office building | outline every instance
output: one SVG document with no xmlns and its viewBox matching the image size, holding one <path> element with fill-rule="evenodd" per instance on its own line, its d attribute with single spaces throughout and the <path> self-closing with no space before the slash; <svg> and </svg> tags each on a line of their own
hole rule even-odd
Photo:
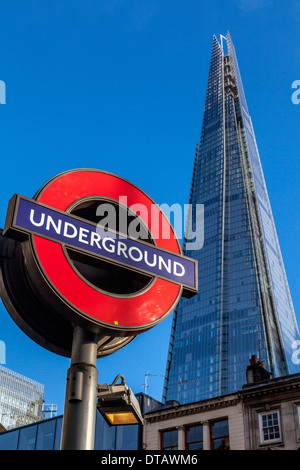
<svg viewBox="0 0 300 470">
<path fill-rule="evenodd" d="M 43 419 L 43 412 L 42 410 L 44 398 L 44 385 L 41 384 L 22 375 L 8 369 L 0 365 L 0 422 L 6 430 L 35 422 Z"/>
<path fill-rule="evenodd" d="M 197 204 L 204 204 L 204 246 L 200 249 L 192 249 L 187 237 L 184 241 L 184 254 L 198 259 L 199 277 L 199 293 L 191 299 L 182 299 L 174 314 L 166 369 L 163 400 L 176 400 L 183 404 L 233 393 L 241 388 L 245 380 L 245 369 L 249 358 L 255 353 L 274 377 L 284 376 L 300 371 L 293 356 L 295 340 L 299 340 L 299 333 L 265 182 L 251 119 L 246 101 L 234 47 L 229 32 L 226 38 L 222 36 L 219 42 L 214 35 L 213 41 L 200 142 L 196 148 L 189 202 L 194 209 L 188 221 L 194 232 L 197 226 L 196 209 Z M 253 57 L 253 80 L 255 80 L 255 57 Z"/>
</svg>

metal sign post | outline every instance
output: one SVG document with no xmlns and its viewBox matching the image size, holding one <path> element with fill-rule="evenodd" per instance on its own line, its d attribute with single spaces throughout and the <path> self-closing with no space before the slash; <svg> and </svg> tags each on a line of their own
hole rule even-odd
<svg viewBox="0 0 300 470">
<path fill-rule="evenodd" d="M 74 330 L 71 360 L 71 365 L 67 374 L 67 378 L 61 446 L 61 450 L 94 450 L 96 416 L 96 405 L 98 385 L 98 372 L 96 367 L 98 335 L 85 330 L 78 326 L 75 326 Z"/>
</svg>

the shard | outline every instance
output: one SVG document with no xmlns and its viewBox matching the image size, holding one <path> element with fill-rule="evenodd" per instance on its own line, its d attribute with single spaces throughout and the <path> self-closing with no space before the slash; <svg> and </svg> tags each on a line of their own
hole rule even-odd
<svg viewBox="0 0 300 470">
<path fill-rule="evenodd" d="M 214 35 L 200 140 L 196 148 L 189 203 L 195 208 L 197 204 L 204 204 L 204 245 L 200 250 L 189 250 L 189 244 L 184 240 L 185 255 L 198 259 L 199 277 L 199 294 L 190 299 L 182 299 L 174 314 L 166 370 L 163 397 L 165 401 L 176 400 L 183 404 L 231 393 L 240 389 L 246 383 L 246 369 L 252 355 L 256 355 L 273 377 L 296 373 L 300 370 L 294 355 L 299 333 L 271 209 L 253 128 L 246 101 L 234 47 L 229 32 L 226 37 L 222 36 L 219 42 Z M 189 223 L 193 226 L 198 223 L 193 209 Z"/>
</svg>

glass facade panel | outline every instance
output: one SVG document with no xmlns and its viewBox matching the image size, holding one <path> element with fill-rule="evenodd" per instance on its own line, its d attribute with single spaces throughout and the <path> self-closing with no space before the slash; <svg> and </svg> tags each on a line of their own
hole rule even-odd
<svg viewBox="0 0 300 470">
<path fill-rule="evenodd" d="M 130 426 L 130 433 L 128 427 L 129 426 L 120 426 L 116 428 L 116 450 L 134 450 L 138 448 L 139 426 L 137 425 L 134 425 Z"/>
<path fill-rule="evenodd" d="M 38 427 L 36 446 L 35 449 L 38 450 L 53 450 L 54 448 L 54 444 L 55 432 L 56 422 L 53 420 L 49 421 L 45 421 L 44 423 L 40 423 Z"/>
<path fill-rule="evenodd" d="M 37 431 L 37 426 L 28 426 L 20 429 L 20 433 L 19 440 L 18 449 L 27 450 L 35 450 L 36 439 Z"/>
<path fill-rule="evenodd" d="M 17 450 L 18 448 L 19 434 L 19 430 L 15 430 L 15 431 L 8 432 L 4 432 L 0 433 L 0 450 Z"/>
<path fill-rule="evenodd" d="M 245 382 L 245 372 L 252 355 L 257 355 L 273 375 L 283 375 L 300 371 L 292 362 L 292 342 L 300 338 L 285 274 L 250 117 L 248 111 L 233 45 L 229 34 L 220 45 L 214 36 L 209 70 L 200 142 L 196 148 L 189 203 L 194 207 L 189 224 L 196 226 L 196 204 L 204 204 L 204 244 L 202 250 L 189 250 L 188 240 L 184 240 L 183 250 L 186 255 L 198 260 L 198 273 L 199 293 L 191 299 L 182 299 L 174 313 L 167 362 L 163 396 L 163 400 L 176 400 L 183 404 L 234 392 L 242 388 Z M 223 48 L 227 44 L 227 53 Z"/>
<path fill-rule="evenodd" d="M 272 321 L 274 324 L 273 329 L 280 329 L 280 335 L 274 333 L 271 338 L 274 358 L 274 365 L 275 373 L 282 375 L 299 372 L 299 368 L 293 363 L 292 358 L 293 351 L 292 346 L 293 341 L 299 337 L 298 327 L 296 322 L 295 315 L 279 244 L 263 173 L 251 119 L 248 109 L 242 83 L 235 51 L 229 33 L 228 40 L 234 66 L 236 73 L 236 77 L 240 98 L 244 129 L 247 142 L 247 149 L 249 154 L 258 206 L 262 234 L 264 241 L 264 249 L 266 253 L 268 277 L 272 286 L 273 306 L 274 311 Z"/>
<path fill-rule="evenodd" d="M 95 449 L 98 450 L 104 449 L 109 450 L 114 450 L 116 447 L 116 426 L 109 427 L 105 422 L 102 416 L 97 411 L 96 420 L 96 430 L 101 430 L 101 432 L 96 431 L 95 440 Z"/>
<path fill-rule="evenodd" d="M 61 417 L 59 417 L 55 419 L 56 423 L 55 433 L 54 442 L 54 450 L 59 450 L 60 448 L 61 443 L 62 425 L 63 418 Z"/>
<path fill-rule="evenodd" d="M 0 432 L 0 450 L 60 450 L 63 417 L 60 416 L 8 431 Z M 138 450 L 141 445 L 142 430 L 140 425 L 126 426 L 115 426 L 109 427 L 98 411 L 96 417 L 95 450 Z"/>
<path fill-rule="evenodd" d="M 61 441 L 63 417 L 61 416 L 40 421 L 36 423 L 8 431 L 0 432 L 0 450 L 59 450 Z M 95 446 L 95 450 L 135 450 L 142 449 L 142 425 L 116 426 L 109 426 L 97 410 L 96 415 Z M 152 411 L 161 407 L 162 403 L 143 393 L 138 393 L 136 397 L 140 405 L 142 414 Z"/>
</svg>

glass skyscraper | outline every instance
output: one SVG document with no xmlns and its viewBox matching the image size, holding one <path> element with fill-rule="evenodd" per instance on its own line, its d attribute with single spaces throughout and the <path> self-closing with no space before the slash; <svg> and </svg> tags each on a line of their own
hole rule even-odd
<svg viewBox="0 0 300 470">
<path fill-rule="evenodd" d="M 191 299 L 182 299 L 174 313 L 166 371 L 163 395 L 164 400 L 176 400 L 183 404 L 234 392 L 242 387 L 246 380 L 246 369 L 252 355 L 257 355 L 274 377 L 299 372 L 299 367 L 293 363 L 293 342 L 300 338 L 276 232 L 252 124 L 247 105 L 233 43 L 228 32 L 227 37 L 221 36 L 220 43 L 214 35 L 213 41 L 200 142 L 196 148 L 189 203 L 195 208 L 197 204 L 204 204 L 204 246 L 199 250 L 189 250 L 187 240 L 183 240 L 185 255 L 198 259 L 199 279 L 199 293 Z M 193 228 L 197 222 L 194 209 L 189 222 Z"/>
<path fill-rule="evenodd" d="M 13 428 L 36 422 L 44 418 L 43 410 L 44 392 L 44 385 L 4 367 L 0 365 L 0 423 L 7 429 Z"/>
</svg>

